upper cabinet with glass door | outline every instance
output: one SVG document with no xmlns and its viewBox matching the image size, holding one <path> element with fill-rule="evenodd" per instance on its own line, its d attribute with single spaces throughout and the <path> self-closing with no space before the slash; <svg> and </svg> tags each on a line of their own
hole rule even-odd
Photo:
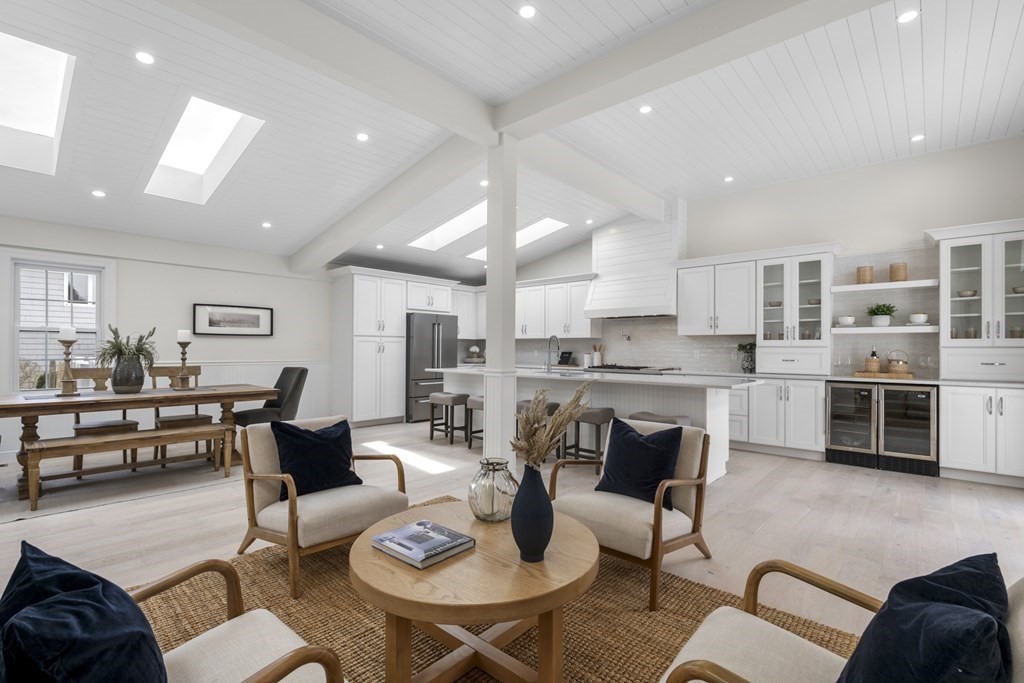
<svg viewBox="0 0 1024 683">
<path fill-rule="evenodd" d="M 945 240 L 941 241 L 941 266 L 942 316 L 940 332 L 943 346 L 953 347 L 1004 346 L 1024 346 L 1024 233 L 1018 232 Z"/>
<path fill-rule="evenodd" d="M 832 260 L 831 253 L 758 261 L 758 346 L 827 346 L 831 319 L 830 295 Z"/>
</svg>

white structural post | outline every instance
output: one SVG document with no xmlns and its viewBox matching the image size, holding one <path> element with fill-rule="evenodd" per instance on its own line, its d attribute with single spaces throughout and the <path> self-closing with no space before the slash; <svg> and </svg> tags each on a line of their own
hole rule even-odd
<svg viewBox="0 0 1024 683">
<path fill-rule="evenodd" d="M 518 472 L 516 458 L 509 445 L 514 433 L 516 390 L 515 354 L 516 213 L 517 191 L 517 140 L 501 133 L 498 144 L 488 150 L 488 184 L 486 347 L 484 433 L 484 458 L 508 458 L 511 471 Z"/>
</svg>

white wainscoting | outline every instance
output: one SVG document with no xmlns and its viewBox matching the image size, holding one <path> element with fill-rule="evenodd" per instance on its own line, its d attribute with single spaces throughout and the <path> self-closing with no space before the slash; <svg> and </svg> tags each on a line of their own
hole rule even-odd
<svg viewBox="0 0 1024 683">
<path fill-rule="evenodd" d="M 309 371 L 298 411 L 298 418 L 326 416 L 330 408 L 330 388 L 329 361 L 253 361 L 237 362 L 215 361 L 190 361 L 203 367 L 199 385 L 234 384 L 252 384 L 266 386 L 274 385 L 283 367 L 290 366 L 307 367 Z M 20 445 L 21 424 L 18 418 L 0 419 L 0 463 L 15 463 L 15 455 Z M 38 432 L 42 438 L 72 435 L 73 416 L 69 415 L 40 417 Z M 153 428 L 153 410 L 135 410 L 129 412 L 129 418 L 140 421 L 140 429 Z M 90 413 L 88 419 L 111 419 L 120 418 L 120 412 Z M 235 405 L 235 411 L 262 406 L 262 402 L 244 402 Z M 200 411 L 219 417 L 219 407 L 203 406 Z M 167 412 L 181 412 L 186 408 L 173 408 Z"/>
</svg>

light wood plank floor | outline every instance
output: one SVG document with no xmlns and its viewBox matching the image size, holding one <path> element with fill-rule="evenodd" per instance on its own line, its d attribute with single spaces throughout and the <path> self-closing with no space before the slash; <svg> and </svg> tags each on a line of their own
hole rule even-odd
<svg viewBox="0 0 1024 683">
<path fill-rule="evenodd" d="M 996 551 L 1009 582 L 1024 575 L 1024 490 L 855 468 L 733 450 L 727 475 L 709 487 L 704 534 L 715 557 L 707 561 L 692 547 L 667 556 L 664 570 L 740 594 L 748 571 L 757 562 L 772 558 L 789 559 L 882 598 L 896 581 L 938 568 L 969 554 Z M 118 473 L 116 480 L 96 485 L 93 507 L 0 523 L 0 582 L 6 583 L 16 561 L 22 538 L 125 586 L 147 582 L 198 559 L 233 556 L 246 526 L 240 467 L 230 480 L 208 477 L 202 464 L 181 464 L 174 469 L 194 468 L 202 486 L 186 490 L 152 492 L 162 474 Z M 467 485 L 477 470 L 481 449 L 426 440 L 426 425 L 388 425 L 354 430 L 357 452 L 396 452 L 405 461 L 410 499 L 416 503 L 442 494 L 465 498 Z M 780 577 L 766 579 L 762 601 L 844 629 L 860 632 L 870 616 L 864 611 Z M 560 492 L 593 487 L 597 480 L 591 468 L 569 468 L 560 475 Z M 359 473 L 369 484 L 393 483 L 393 468 L 386 464 L 361 464 Z M 81 495 L 72 487 L 46 493 L 39 506 L 59 508 L 64 497 Z M 636 609 L 646 609 L 646 580 L 636 586 Z M 1 494 L 10 498 L 13 489 L 6 485 Z M 183 473 L 162 473 L 182 479 Z"/>
</svg>

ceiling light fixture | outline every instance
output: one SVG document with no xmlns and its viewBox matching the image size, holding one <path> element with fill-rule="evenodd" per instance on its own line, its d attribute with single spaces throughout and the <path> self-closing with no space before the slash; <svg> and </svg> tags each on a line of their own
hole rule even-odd
<svg viewBox="0 0 1024 683">
<path fill-rule="evenodd" d="M 593 224 L 594 220 L 592 219 L 588 219 L 584 222 L 588 225 L 589 225 Z"/>
<path fill-rule="evenodd" d="M 102 198 L 106 197 L 106 192 L 102 190 L 96 189 L 91 192 L 92 196 L 99 198 Z"/>
<path fill-rule="evenodd" d="M 361 132 L 356 135 L 356 139 L 361 142 L 365 142 L 369 140 L 369 136 L 367 133 Z"/>
<path fill-rule="evenodd" d="M 897 20 L 899 24 L 905 24 L 910 22 L 916 19 L 919 15 L 919 10 L 909 10 L 898 15 Z"/>
<path fill-rule="evenodd" d="M 649 105 L 644 104 L 646 105 L 642 105 L 639 109 L 640 114 L 647 114 L 651 112 L 653 108 Z"/>
<path fill-rule="evenodd" d="M 520 7 L 518 11 L 520 16 L 525 19 L 532 19 L 536 14 L 536 9 L 531 5 L 525 5 Z"/>
<path fill-rule="evenodd" d="M 480 184 L 481 187 L 485 187 L 489 186 L 489 180 L 485 179 L 483 180 L 481 180 L 479 184 Z"/>
<path fill-rule="evenodd" d="M 272 227 L 272 223 L 268 222 L 263 222 L 261 225 L 262 228 L 267 229 L 271 229 Z"/>
<path fill-rule="evenodd" d="M 154 64 L 155 60 L 152 54 L 142 51 L 140 51 L 135 54 L 137 61 L 145 65 L 150 65 Z"/>
<path fill-rule="evenodd" d="M 915 142 L 919 142 L 925 139 L 925 135 L 923 134 L 916 134 L 910 138 L 910 141 Z"/>
<path fill-rule="evenodd" d="M 377 244 L 376 247 L 376 249 L 380 249 L 379 250 L 384 248 L 384 245 L 382 244 Z"/>
<path fill-rule="evenodd" d="M 734 177 L 732 176 L 727 176 L 724 178 L 724 182 L 729 183 L 733 182 L 734 181 Z"/>
</svg>

